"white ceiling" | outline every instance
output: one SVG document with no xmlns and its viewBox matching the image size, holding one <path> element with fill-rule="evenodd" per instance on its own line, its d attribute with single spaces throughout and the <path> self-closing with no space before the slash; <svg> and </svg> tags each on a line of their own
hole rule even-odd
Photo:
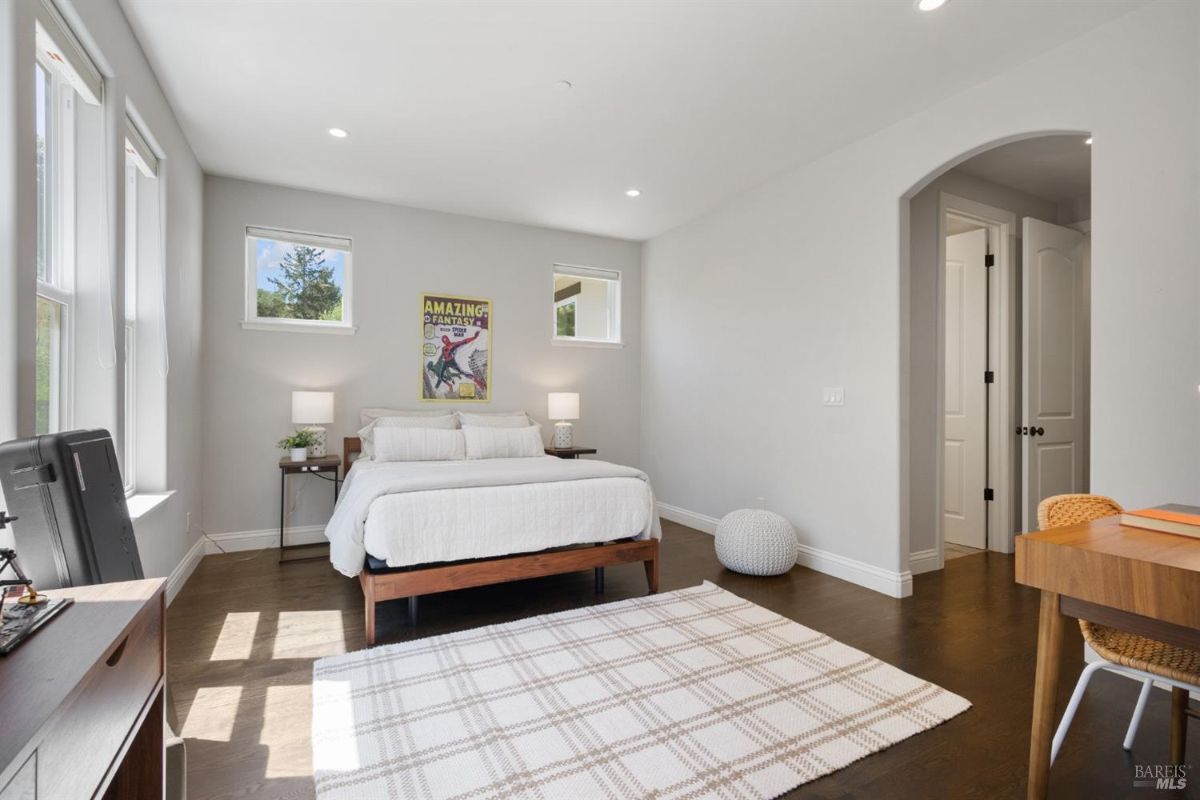
<svg viewBox="0 0 1200 800">
<path fill-rule="evenodd" d="M 986 151 L 957 166 L 958 170 L 988 181 L 1056 202 L 1067 202 L 1089 196 L 1091 180 L 1091 148 L 1085 144 L 1084 136 L 1047 136 L 1016 142 Z"/>
<path fill-rule="evenodd" d="M 910 0 L 801 0 L 766 2 L 647 0 L 640 2 L 462 2 L 218 0 L 120 0 L 206 172 L 472 215 L 636 239 L 654 236 L 771 177 L 921 109 L 1141 4 L 1143 0 L 953 0 L 939 11 L 921 15 Z M 338 141 L 325 132 L 336 125 L 351 136 Z M 636 200 L 623 196 L 630 185 L 644 190 Z M 568 92 L 555 87 L 560 79 L 575 84 Z"/>
</svg>

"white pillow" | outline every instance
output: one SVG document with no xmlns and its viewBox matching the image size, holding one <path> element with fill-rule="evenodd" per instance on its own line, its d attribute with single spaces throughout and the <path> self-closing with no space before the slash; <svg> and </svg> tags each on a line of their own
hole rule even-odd
<svg viewBox="0 0 1200 800">
<path fill-rule="evenodd" d="M 452 414 L 448 413 L 438 416 L 384 416 L 373 419 L 364 427 L 357 432 L 361 442 L 361 453 L 363 458 L 369 459 L 374 457 L 374 446 L 375 432 L 377 428 L 407 428 L 452 430 L 458 428 L 458 418 Z"/>
<path fill-rule="evenodd" d="M 432 461 L 461 460 L 465 458 L 465 442 L 463 432 L 459 430 L 415 427 L 380 427 L 375 432 L 375 460 L 380 462 L 391 461 Z"/>
<path fill-rule="evenodd" d="M 454 411 L 449 409 L 419 410 L 411 410 L 376 407 L 368 407 L 360 410 L 360 426 L 365 426 L 377 418 L 388 417 L 426 418 L 435 417 L 454 416 Z"/>
<path fill-rule="evenodd" d="M 538 426 L 529 426 L 517 428 L 465 426 L 462 430 L 466 445 L 466 458 L 471 459 L 510 458 L 533 457 L 544 455 L 544 447 Z"/>
<path fill-rule="evenodd" d="M 531 426 L 532 422 L 525 412 L 478 413 L 466 412 L 458 412 L 458 416 L 463 427 L 520 428 Z"/>
</svg>

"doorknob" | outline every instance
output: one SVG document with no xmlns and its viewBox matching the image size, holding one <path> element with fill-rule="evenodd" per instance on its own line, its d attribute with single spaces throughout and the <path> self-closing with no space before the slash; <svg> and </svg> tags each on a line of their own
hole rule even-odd
<svg viewBox="0 0 1200 800">
<path fill-rule="evenodd" d="M 1043 436 L 1045 432 L 1043 427 L 1038 427 L 1030 430 L 1032 435 Z"/>
<path fill-rule="evenodd" d="M 1029 427 L 1017 427 L 1015 431 L 1017 435 L 1028 435 L 1029 431 Z"/>
</svg>

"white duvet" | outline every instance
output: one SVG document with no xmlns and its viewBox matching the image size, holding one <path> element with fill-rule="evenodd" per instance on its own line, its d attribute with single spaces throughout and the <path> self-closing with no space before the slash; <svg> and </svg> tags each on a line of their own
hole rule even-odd
<svg viewBox="0 0 1200 800">
<path fill-rule="evenodd" d="M 357 461 L 347 477 L 333 515 L 325 530 L 333 567 L 351 578 L 361 573 L 367 552 L 393 567 L 531 552 L 558 546 L 606 541 L 623 537 L 661 538 L 661 532 L 648 477 L 640 470 L 596 460 L 566 460 L 551 456 L 528 458 L 407 462 Z"/>
</svg>

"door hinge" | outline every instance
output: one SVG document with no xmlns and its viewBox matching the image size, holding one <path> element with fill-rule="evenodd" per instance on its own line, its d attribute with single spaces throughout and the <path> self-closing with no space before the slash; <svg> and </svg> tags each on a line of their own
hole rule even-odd
<svg viewBox="0 0 1200 800">
<path fill-rule="evenodd" d="M 994 266 L 995 262 L 995 258 L 994 254 L 989 253 L 985 255 L 984 266 L 989 268 Z"/>
<path fill-rule="evenodd" d="M 994 371 L 989 370 L 984 373 L 984 384 L 990 384 L 994 383 L 995 378 Z"/>
<path fill-rule="evenodd" d="M 984 488 L 984 501 L 994 501 L 994 490 L 991 488 Z"/>
</svg>

